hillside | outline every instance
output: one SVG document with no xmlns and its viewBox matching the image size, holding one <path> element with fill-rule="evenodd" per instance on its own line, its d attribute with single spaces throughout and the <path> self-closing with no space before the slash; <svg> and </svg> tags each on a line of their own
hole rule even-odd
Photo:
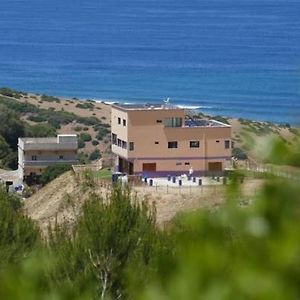
<svg viewBox="0 0 300 300">
<path fill-rule="evenodd" d="M 69 171 L 54 180 L 33 194 L 30 198 L 26 199 L 24 208 L 28 216 L 29 216 L 38 223 L 39 227 L 45 232 L 49 224 L 53 224 L 56 222 L 61 223 L 66 221 L 72 223 L 80 211 L 80 209 L 85 200 L 90 197 L 91 194 L 96 194 L 104 198 L 111 191 L 103 187 L 92 186 L 88 184 L 83 180 L 76 178 L 73 172 Z"/>
<path fill-rule="evenodd" d="M 43 95 L 32 94 L 14 91 L 3 87 L 0 91 L 0 104 L 3 117 L 0 123 L 6 124 L 10 124 L 10 130 L 15 130 L 12 133 L 7 130 L 0 131 L 0 167 L 16 168 L 16 160 L 17 138 L 22 136 L 39 137 L 53 136 L 60 133 L 63 134 L 76 133 L 79 137 L 79 157 L 82 162 L 86 162 L 90 159 L 93 160 L 102 157 L 110 159 L 110 107 L 104 103 L 100 103 L 92 101 L 83 101 L 72 99 L 64 99 Z M 10 154 L 11 158 L 7 163 Z"/>
</svg>

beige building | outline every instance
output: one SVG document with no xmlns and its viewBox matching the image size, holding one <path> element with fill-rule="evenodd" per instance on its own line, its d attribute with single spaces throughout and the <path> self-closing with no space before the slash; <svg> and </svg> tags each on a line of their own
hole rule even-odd
<svg viewBox="0 0 300 300">
<path fill-rule="evenodd" d="M 193 175 L 204 175 L 210 173 L 219 173 L 223 171 L 227 162 L 231 161 L 231 126 L 214 120 L 190 120 L 186 119 L 185 110 L 180 108 L 168 105 L 130 105 L 116 104 L 112 106 L 112 152 L 117 155 L 117 164 L 118 171 L 130 174 L 142 174 L 153 177 L 172 175 L 188 174 L 193 169 Z"/>
<path fill-rule="evenodd" d="M 78 148 L 77 135 L 58 135 L 57 137 L 45 138 L 19 138 L 18 143 L 18 161 L 20 177 L 24 179 L 35 178 L 41 175 L 44 169 L 49 166 L 57 164 L 73 164 L 77 162 L 77 150 Z"/>
</svg>

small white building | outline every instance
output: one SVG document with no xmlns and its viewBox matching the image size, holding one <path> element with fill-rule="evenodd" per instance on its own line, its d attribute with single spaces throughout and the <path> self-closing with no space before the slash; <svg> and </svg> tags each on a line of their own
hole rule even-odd
<svg viewBox="0 0 300 300">
<path fill-rule="evenodd" d="M 72 134 L 68 135 L 61 134 L 56 137 L 44 138 L 18 138 L 18 169 L 20 178 L 23 180 L 36 178 L 40 176 L 45 168 L 52 165 L 61 164 L 75 164 L 77 161 L 78 144 L 77 135 Z"/>
</svg>

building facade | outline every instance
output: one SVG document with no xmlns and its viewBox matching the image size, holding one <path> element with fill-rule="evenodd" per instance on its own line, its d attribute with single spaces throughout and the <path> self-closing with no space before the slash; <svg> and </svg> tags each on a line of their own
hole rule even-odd
<svg viewBox="0 0 300 300">
<path fill-rule="evenodd" d="M 18 143 L 18 168 L 20 176 L 24 180 L 36 178 L 40 176 L 45 168 L 52 165 L 59 164 L 73 164 L 77 162 L 77 152 L 78 146 L 77 135 L 58 135 L 57 137 L 45 138 L 19 138 Z"/>
<path fill-rule="evenodd" d="M 231 126 L 214 120 L 198 120 L 186 119 L 185 110 L 180 108 L 168 105 L 128 105 L 116 104 L 112 106 L 112 151 L 116 156 L 116 164 L 118 171 L 130 174 L 140 174 L 152 177 L 187 174 L 192 169 L 194 175 L 204 175 L 210 173 L 216 173 L 224 171 L 226 163 L 231 160 Z"/>
</svg>

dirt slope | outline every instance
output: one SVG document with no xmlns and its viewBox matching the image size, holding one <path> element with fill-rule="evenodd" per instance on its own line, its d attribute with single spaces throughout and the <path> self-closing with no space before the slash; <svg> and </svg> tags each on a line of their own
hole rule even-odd
<svg viewBox="0 0 300 300">
<path fill-rule="evenodd" d="M 54 224 L 56 220 L 59 224 L 64 221 L 73 221 L 76 215 L 80 212 L 80 208 L 84 201 L 89 195 L 91 191 L 82 189 L 84 188 L 79 183 L 72 171 L 68 171 L 38 191 L 29 198 L 25 200 L 25 211 L 31 218 L 37 222 L 41 229 L 45 232 L 49 224 Z M 104 190 L 99 189 L 98 192 L 104 194 Z"/>
</svg>

